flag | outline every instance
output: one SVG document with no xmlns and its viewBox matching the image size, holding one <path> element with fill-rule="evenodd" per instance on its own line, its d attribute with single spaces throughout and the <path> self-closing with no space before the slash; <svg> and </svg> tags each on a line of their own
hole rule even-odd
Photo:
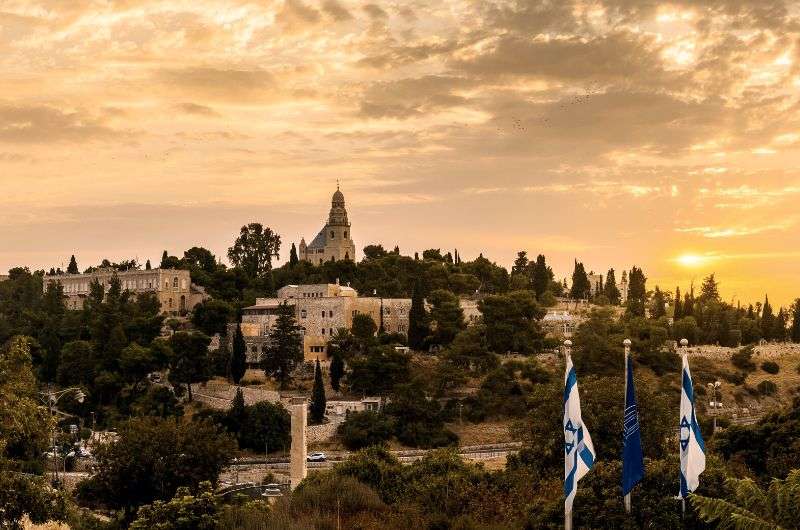
<svg viewBox="0 0 800 530">
<path fill-rule="evenodd" d="M 682 384 L 680 408 L 680 489 L 679 498 L 685 499 L 689 493 L 695 490 L 699 484 L 699 477 L 705 468 L 705 446 L 695 414 L 693 388 L 687 355 L 683 354 L 682 359 Z"/>
<path fill-rule="evenodd" d="M 563 424 L 565 440 L 565 479 L 564 483 L 565 505 L 565 513 L 571 513 L 578 482 L 593 466 L 595 458 L 595 453 L 589 432 L 583 424 L 576 375 L 572 362 L 571 357 L 567 355 L 566 362 Z"/>
<path fill-rule="evenodd" d="M 626 359 L 626 390 L 623 429 L 623 466 L 622 483 L 623 495 L 627 495 L 642 479 L 644 475 L 644 469 L 638 409 L 634 386 L 632 357 L 627 354 Z"/>
</svg>

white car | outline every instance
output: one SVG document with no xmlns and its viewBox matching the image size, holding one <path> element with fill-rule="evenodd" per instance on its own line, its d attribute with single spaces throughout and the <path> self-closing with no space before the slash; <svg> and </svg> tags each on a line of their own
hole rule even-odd
<svg viewBox="0 0 800 530">
<path fill-rule="evenodd" d="M 326 457 L 325 453 L 321 452 L 314 452 L 316 453 L 312 453 L 307 456 L 307 461 L 310 462 L 324 462 L 326 461 Z"/>
</svg>

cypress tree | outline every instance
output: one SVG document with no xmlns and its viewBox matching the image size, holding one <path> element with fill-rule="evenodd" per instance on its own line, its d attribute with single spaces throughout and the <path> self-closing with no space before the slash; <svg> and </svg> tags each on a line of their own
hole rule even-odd
<svg viewBox="0 0 800 530">
<path fill-rule="evenodd" d="M 665 300 L 662 292 L 658 286 L 656 286 L 654 291 L 652 303 L 650 311 L 650 318 L 657 319 L 666 316 L 665 307 Z"/>
<path fill-rule="evenodd" d="M 344 374 L 345 368 L 341 353 L 337 352 L 332 356 L 329 371 L 331 386 L 336 392 L 340 391 L 340 382 Z"/>
<path fill-rule="evenodd" d="M 289 262 L 290 266 L 292 266 L 296 265 L 299 261 L 299 260 L 296 247 L 294 243 L 292 243 L 290 251 L 290 258 Z"/>
<path fill-rule="evenodd" d="M 583 264 L 575 260 L 574 270 L 572 277 L 572 285 L 570 291 L 570 297 L 573 299 L 584 299 L 588 298 L 591 289 L 587 275 Z"/>
<path fill-rule="evenodd" d="M 320 363 L 318 358 L 315 365 L 315 375 L 312 393 L 312 398 L 310 406 L 310 414 L 312 423 L 319 424 L 324 420 L 326 405 L 326 399 Z"/>
<path fill-rule="evenodd" d="M 687 292 L 684 296 L 684 302 L 682 308 L 682 316 L 687 317 L 694 316 L 694 302 L 693 298 L 690 293 Z"/>
<path fill-rule="evenodd" d="M 792 323 L 790 335 L 791 341 L 796 343 L 800 341 L 800 297 L 794 301 L 791 309 L 792 313 Z"/>
<path fill-rule="evenodd" d="M 673 318 L 676 321 L 683 317 L 683 312 L 681 296 L 679 287 L 676 287 Z"/>
<path fill-rule="evenodd" d="M 642 269 L 633 266 L 628 277 L 629 285 L 626 316 L 645 316 L 646 287 L 646 278 L 643 273 Z"/>
<path fill-rule="evenodd" d="M 162 254 L 161 262 L 160 264 L 160 268 L 165 268 L 167 267 L 167 263 L 169 256 L 167 250 L 164 250 Z"/>
<path fill-rule="evenodd" d="M 412 294 L 412 302 L 409 314 L 409 320 L 408 343 L 411 348 L 415 350 L 420 350 L 423 348 L 425 339 L 428 334 L 428 319 L 424 304 L 423 288 L 421 279 L 417 277 Z"/>
<path fill-rule="evenodd" d="M 533 267 L 532 281 L 534 290 L 536 293 L 538 299 L 548 290 L 551 278 L 551 275 L 546 264 L 545 255 L 539 254 Z"/>
<path fill-rule="evenodd" d="M 246 407 L 242 389 L 238 387 L 235 396 L 231 403 L 231 407 L 228 413 L 228 418 L 233 425 L 231 426 L 235 432 L 239 431 L 244 421 L 246 413 Z"/>
<path fill-rule="evenodd" d="M 72 274 L 79 274 L 79 269 L 74 255 L 72 255 L 67 269 L 67 273 Z"/>
<path fill-rule="evenodd" d="M 607 273 L 603 293 L 612 305 L 619 305 L 621 302 L 621 294 L 616 284 L 615 271 L 612 267 Z"/>
<path fill-rule="evenodd" d="M 234 384 L 238 385 L 246 371 L 246 344 L 241 329 L 240 322 L 237 322 L 236 330 L 233 341 L 233 347 L 229 363 L 229 374 Z"/>
<path fill-rule="evenodd" d="M 773 339 L 783 342 L 786 338 L 787 316 L 785 311 L 783 307 L 781 307 L 775 320 L 773 332 Z"/>
<path fill-rule="evenodd" d="M 761 323 L 760 325 L 763 337 L 768 340 L 772 339 L 774 330 L 775 320 L 772 308 L 766 295 L 765 296 L 765 300 L 761 314 Z"/>
<path fill-rule="evenodd" d="M 150 270 L 152 269 L 150 260 L 148 259 L 146 262 L 145 266 L 145 270 Z"/>
</svg>

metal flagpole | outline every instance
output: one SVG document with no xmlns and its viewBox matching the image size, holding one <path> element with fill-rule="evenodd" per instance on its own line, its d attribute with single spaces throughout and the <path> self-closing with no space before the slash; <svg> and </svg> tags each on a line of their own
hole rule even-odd
<svg viewBox="0 0 800 530">
<path fill-rule="evenodd" d="M 631 340 L 626 338 L 623 342 L 625 354 L 624 356 L 625 368 L 625 388 L 624 386 L 625 396 L 627 396 L 628 387 L 627 389 L 628 378 L 628 361 L 630 354 Z M 632 507 L 631 494 L 629 491 L 624 497 L 624 507 L 627 514 L 630 514 Z"/>
<path fill-rule="evenodd" d="M 567 511 L 566 503 L 565 505 L 565 517 L 564 530 L 572 530 L 572 510 Z M 563 344 L 564 344 L 564 348 L 565 364 L 569 361 L 571 353 L 571 348 L 572 344 L 571 340 L 565 340 Z"/>
<path fill-rule="evenodd" d="M 684 338 L 680 340 L 681 350 L 681 355 L 684 359 L 688 354 L 688 339 Z M 686 508 L 686 501 L 684 497 L 681 498 L 682 503 L 681 508 L 682 506 L 682 518 L 686 517 L 685 516 Z"/>
</svg>

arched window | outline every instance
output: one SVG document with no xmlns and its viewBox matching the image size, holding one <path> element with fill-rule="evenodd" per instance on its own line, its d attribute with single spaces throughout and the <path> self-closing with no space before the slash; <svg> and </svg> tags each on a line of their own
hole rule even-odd
<svg viewBox="0 0 800 530">
<path fill-rule="evenodd" d="M 186 311 L 186 297 L 182 295 L 180 298 L 180 311 Z"/>
<path fill-rule="evenodd" d="M 300 313 L 301 318 L 305 319 L 307 316 L 307 312 L 304 308 Z"/>
<path fill-rule="evenodd" d="M 169 307 L 172 308 L 173 306 L 173 299 L 171 298 L 169 298 Z"/>
<path fill-rule="evenodd" d="M 345 260 L 349 260 L 350 258 L 349 259 L 349 254 L 347 251 L 345 254 Z"/>
<path fill-rule="evenodd" d="M 348 232 L 346 231 L 344 231 L 343 236 L 346 240 L 348 236 Z"/>
<path fill-rule="evenodd" d="M 335 233 L 336 232 L 332 231 L 330 233 L 330 238 L 333 239 L 335 238 Z"/>
<path fill-rule="evenodd" d="M 173 288 L 177 289 L 178 287 L 178 279 L 176 276 L 173 280 Z"/>
</svg>

